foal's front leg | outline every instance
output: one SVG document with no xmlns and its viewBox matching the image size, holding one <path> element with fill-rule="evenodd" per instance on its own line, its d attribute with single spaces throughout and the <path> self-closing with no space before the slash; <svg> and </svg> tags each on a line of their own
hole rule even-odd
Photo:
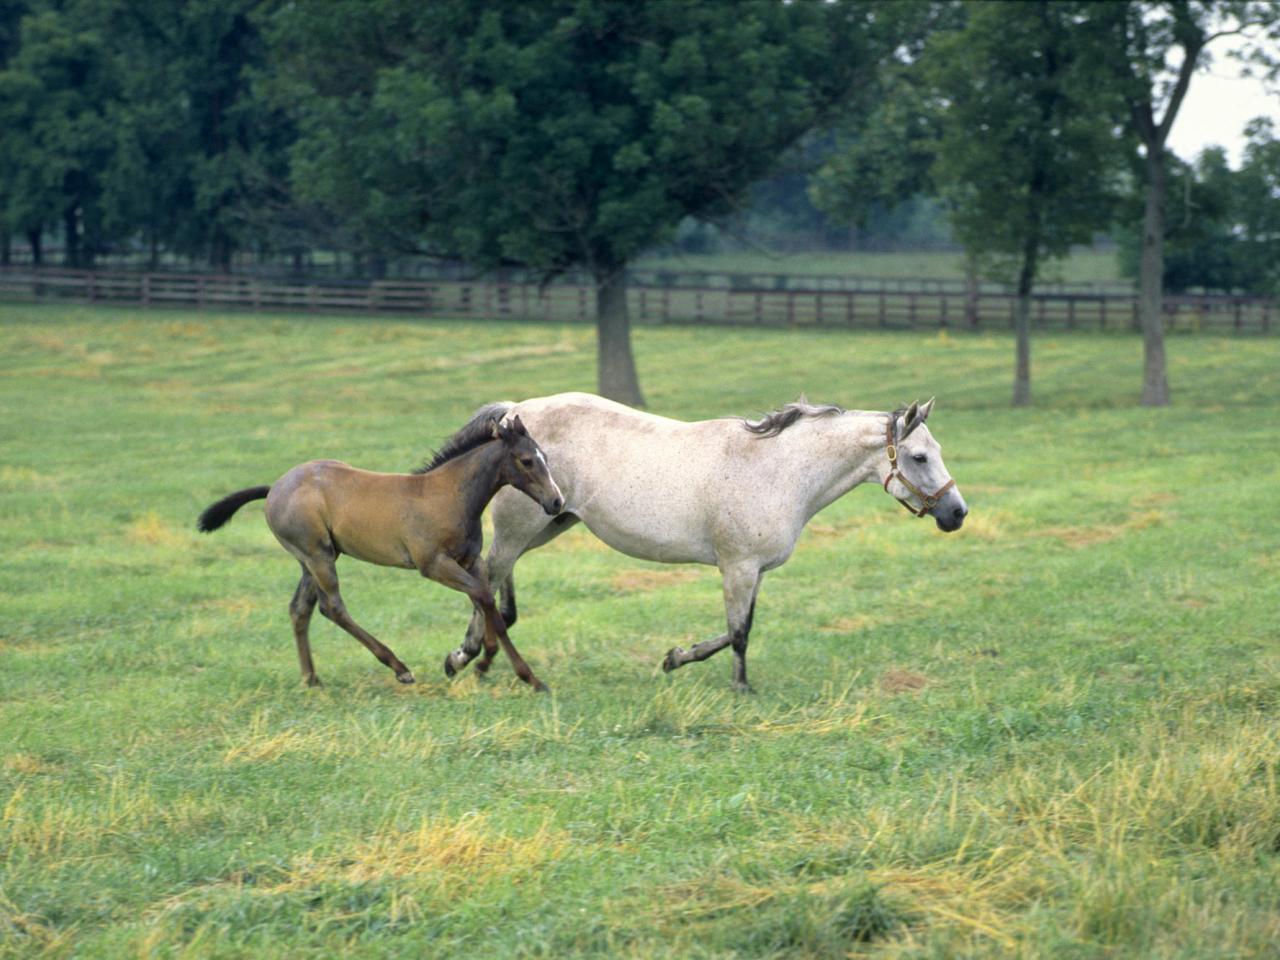
<svg viewBox="0 0 1280 960">
<path fill-rule="evenodd" d="M 476 573 L 469 572 L 450 557 L 442 553 L 431 559 L 420 571 L 425 576 L 468 595 L 476 609 L 483 614 L 485 625 L 485 646 L 487 654 L 495 635 L 509 659 L 517 675 L 537 690 L 544 691 L 548 689 L 534 674 L 515 648 L 507 635 L 505 626 L 494 602 L 494 598 L 486 580 Z"/>
<path fill-rule="evenodd" d="M 721 566 L 728 631 L 715 639 L 699 643 L 687 650 L 677 646 L 668 652 L 662 665 L 664 671 L 669 672 L 691 662 L 704 660 L 732 644 L 735 653 L 733 686 L 741 692 L 752 692 L 747 679 L 745 658 L 761 576 L 759 568 L 754 562 Z"/>
</svg>

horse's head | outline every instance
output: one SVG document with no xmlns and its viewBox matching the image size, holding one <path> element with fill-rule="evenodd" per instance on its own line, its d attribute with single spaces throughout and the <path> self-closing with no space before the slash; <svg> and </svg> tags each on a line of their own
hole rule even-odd
<svg viewBox="0 0 1280 960">
<path fill-rule="evenodd" d="M 564 505 L 564 499 L 558 486 L 551 476 L 545 455 L 527 431 L 517 415 L 507 424 L 494 419 L 492 429 L 494 438 L 500 440 L 504 445 L 506 456 L 503 463 L 501 479 L 539 503 L 546 513 L 553 516 L 560 513 Z"/>
<path fill-rule="evenodd" d="M 916 516 L 932 515 L 940 531 L 952 532 L 960 528 L 968 512 L 967 506 L 942 460 L 940 447 L 925 424 L 935 400 L 931 399 L 925 404 L 912 403 L 907 409 L 891 414 L 886 428 L 885 445 L 886 465 L 884 483 L 885 490 L 897 499 Z"/>
</svg>

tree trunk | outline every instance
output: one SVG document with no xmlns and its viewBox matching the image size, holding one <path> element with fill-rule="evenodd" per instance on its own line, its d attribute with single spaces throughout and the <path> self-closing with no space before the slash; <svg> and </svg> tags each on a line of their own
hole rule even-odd
<svg viewBox="0 0 1280 960">
<path fill-rule="evenodd" d="M 232 248 L 231 239 L 221 227 L 216 227 L 211 241 L 209 262 L 212 267 L 221 273 L 229 273 L 231 268 Z"/>
<path fill-rule="evenodd" d="M 0 266 L 9 266 L 11 263 L 11 238 L 7 228 L 0 228 L 4 232 L 0 232 Z"/>
<path fill-rule="evenodd" d="M 1015 375 L 1012 402 L 1013 406 L 1028 406 L 1031 402 L 1030 341 L 1030 325 L 1031 295 L 1036 274 L 1039 244 L 1038 236 L 1029 236 L 1024 245 L 1022 265 L 1019 272 L 1015 310 Z"/>
<path fill-rule="evenodd" d="M 1141 404 L 1151 406 L 1161 406 L 1169 404 L 1169 395 L 1164 344 L 1162 291 L 1164 218 L 1166 186 L 1163 143 L 1157 140 L 1146 144 L 1146 191 L 1140 255 L 1139 310 L 1144 346 L 1144 376 Z"/>
<path fill-rule="evenodd" d="M 625 267 L 596 270 L 596 285 L 598 360 L 598 391 L 602 396 L 636 407 L 643 407 L 645 403 L 639 384 L 631 347 L 629 318 L 627 309 Z"/>
<path fill-rule="evenodd" d="M 43 264 L 42 233 L 40 227 L 27 232 L 27 238 L 31 253 L 32 264 L 38 266 Z"/>
<path fill-rule="evenodd" d="M 80 252 L 77 211 L 75 205 L 65 208 L 63 221 L 64 225 L 64 266 L 75 268 L 80 266 Z"/>
</svg>

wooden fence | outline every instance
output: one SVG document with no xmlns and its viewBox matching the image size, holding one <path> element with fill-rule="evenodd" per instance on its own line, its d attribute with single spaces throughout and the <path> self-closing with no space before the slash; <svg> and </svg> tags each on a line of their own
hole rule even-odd
<svg viewBox="0 0 1280 960">
<path fill-rule="evenodd" d="M 364 283 L 297 283 L 236 275 L 103 272 L 50 268 L 0 267 L 0 300 L 54 300 L 265 311 L 346 312 L 419 316 L 594 322 L 595 290 L 585 285 L 446 281 L 380 281 Z M 1015 300 L 1009 293 L 955 290 L 924 285 L 914 290 L 897 285 L 875 289 L 818 290 L 661 287 L 632 287 L 628 293 L 630 314 L 639 323 L 688 323 L 871 329 L 1009 329 Z M 1166 327 L 1171 331 L 1270 333 L 1280 302 L 1258 297 L 1214 295 L 1169 296 L 1164 297 Z M 1039 330 L 1136 330 L 1138 300 L 1129 292 L 1040 293 L 1033 300 L 1032 324 Z"/>
</svg>

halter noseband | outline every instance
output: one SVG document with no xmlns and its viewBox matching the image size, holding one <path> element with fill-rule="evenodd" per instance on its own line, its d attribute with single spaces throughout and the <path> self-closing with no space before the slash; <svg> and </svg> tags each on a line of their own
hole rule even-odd
<svg viewBox="0 0 1280 960">
<path fill-rule="evenodd" d="M 932 494 L 926 494 L 905 477 L 898 467 L 897 448 L 894 439 L 895 416 L 890 415 L 886 427 L 886 449 L 890 470 L 882 483 L 887 494 L 890 480 L 896 479 L 921 501 L 921 506 L 918 511 L 907 500 L 894 496 L 910 513 L 917 517 L 923 517 L 939 503 L 942 497 L 955 483 L 954 478 L 948 480 L 945 484 Z"/>
</svg>

